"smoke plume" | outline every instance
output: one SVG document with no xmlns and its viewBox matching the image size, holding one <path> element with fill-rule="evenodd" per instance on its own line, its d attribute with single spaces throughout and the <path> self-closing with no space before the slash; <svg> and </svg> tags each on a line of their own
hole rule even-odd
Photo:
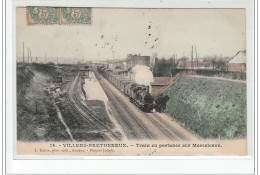
<svg viewBox="0 0 260 175">
<path fill-rule="evenodd" d="M 149 67 L 145 66 L 138 65 L 132 68 L 133 76 L 132 78 L 137 84 L 142 85 L 150 85 L 151 82 L 154 82 L 153 76 L 152 72 L 151 72 Z"/>
</svg>

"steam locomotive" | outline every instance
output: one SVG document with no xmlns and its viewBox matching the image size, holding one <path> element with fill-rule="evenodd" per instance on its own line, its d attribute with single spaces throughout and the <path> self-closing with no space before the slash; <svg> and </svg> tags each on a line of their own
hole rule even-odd
<svg viewBox="0 0 260 175">
<path fill-rule="evenodd" d="M 154 98 L 150 95 L 149 90 L 149 86 L 141 85 L 139 85 L 135 83 L 128 78 L 114 73 L 110 70 L 105 68 L 106 67 L 97 67 L 98 72 L 101 74 L 116 87 L 128 97 L 132 103 L 133 103 L 145 112 L 151 112 L 154 108 Z"/>
</svg>

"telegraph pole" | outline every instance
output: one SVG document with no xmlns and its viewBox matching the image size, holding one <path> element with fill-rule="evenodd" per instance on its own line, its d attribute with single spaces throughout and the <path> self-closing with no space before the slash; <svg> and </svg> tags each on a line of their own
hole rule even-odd
<svg viewBox="0 0 260 175">
<path fill-rule="evenodd" d="M 45 65 L 46 63 L 46 51 L 45 53 Z"/>
<path fill-rule="evenodd" d="M 196 59 L 198 59 L 197 51 L 196 48 L 196 44 L 195 47 Z"/>
<path fill-rule="evenodd" d="M 196 56 L 197 66 L 198 68 L 198 56 L 196 46 L 195 44 L 195 50 Z"/>
<path fill-rule="evenodd" d="M 192 45 L 191 58 L 191 66 L 193 70 L 193 45 Z"/>
<path fill-rule="evenodd" d="M 31 63 L 32 65 L 32 60 L 31 51 L 30 49 L 30 53 Z"/>
<path fill-rule="evenodd" d="M 29 63 L 29 52 L 30 52 L 29 48 L 27 48 L 27 52 L 28 60 L 28 65 Z"/>
<path fill-rule="evenodd" d="M 24 64 L 24 41 L 23 43 L 23 66 Z"/>
<path fill-rule="evenodd" d="M 113 61 L 114 59 L 114 51 L 112 51 L 113 53 Z"/>
</svg>

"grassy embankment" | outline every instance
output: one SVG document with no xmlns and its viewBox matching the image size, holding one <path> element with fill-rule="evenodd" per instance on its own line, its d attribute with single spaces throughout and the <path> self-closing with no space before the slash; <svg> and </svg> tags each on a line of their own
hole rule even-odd
<svg viewBox="0 0 260 175">
<path fill-rule="evenodd" d="M 21 141 L 46 141 L 61 140 L 65 140 L 70 139 L 64 128 L 62 124 L 58 120 L 56 111 L 53 105 L 53 101 L 48 94 L 44 92 L 49 86 L 54 76 L 59 74 L 60 72 L 53 67 L 49 67 L 36 64 L 34 65 L 28 65 L 25 67 L 18 67 L 17 70 L 17 139 Z"/>
<path fill-rule="evenodd" d="M 66 93 L 68 89 L 70 84 L 74 79 L 78 71 L 78 67 L 72 65 L 66 66 L 60 69 L 53 66 L 37 64 L 32 65 L 28 65 L 24 68 L 20 67 L 17 68 L 17 139 L 21 141 L 69 141 L 70 139 L 63 125 L 58 118 L 56 109 L 53 105 L 55 101 L 60 109 L 64 120 L 68 126 L 75 140 L 81 141 L 101 139 L 100 135 L 96 133 L 90 125 L 79 116 L 76 113 L 68 102 Z M 52 82 L 54 77 L 58 75 L 62 75 L 64 83 L 62 85 L 61 89 L 66 94 L 60 96 L 54 101 L 52 97 L 46 92 Z"/>
<path fill-rule="evenodd" d="M 183 77 L 178 80 L 164 93 L 165 105 L 165 112 L 167 113 L 184 126 L 196 134 L 204 138 L 219 138 L 223 139 L 238 138 L 246 137 L 246 84 L 234 82 L 202 78 L 188 77 Z"/>
</svg>

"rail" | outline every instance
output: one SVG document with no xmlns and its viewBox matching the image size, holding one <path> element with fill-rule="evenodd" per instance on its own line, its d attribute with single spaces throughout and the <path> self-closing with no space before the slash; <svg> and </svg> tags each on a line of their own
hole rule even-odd
<svg viewBox="0 0 260 175">
<path fill-rule="evenodd" d="M 109 99 L 113 102 L 118 109 L 121 114 L 130 128 L 131 128 L 135 135 L 138 139 L 148 139 L 146 138 L 154 139 L 154 135 L 153 137 L 147 130 L 135 116 L 128 108 L 120 98 L 113 94 L 113 92 L 103 84 L 102 79 L 99 77 L 103 75 L 97 74 L 97 73 L 95 70 L 94 72 L 96 76 L 100 81 L 100 83 L 103 89 L 107 95 Z"/>
<path fill-rule="evenodd" d="M 69 102 L 75 111 L 86 121 L 106 140 L 120 140 L 122 139 L 118 136 L 107 127 L 99 120 L 98 119 L 94 111 L 90 109 L 85 106 L 83 107 L 79 100 L 77 98 L 74 94 L 74 89 L 78 80 L 78 78 L 79 74 L 78 74 L 73 82 L 70 87 L 68 93 L 69 91 L 67 98 Z"/>
</svg>

